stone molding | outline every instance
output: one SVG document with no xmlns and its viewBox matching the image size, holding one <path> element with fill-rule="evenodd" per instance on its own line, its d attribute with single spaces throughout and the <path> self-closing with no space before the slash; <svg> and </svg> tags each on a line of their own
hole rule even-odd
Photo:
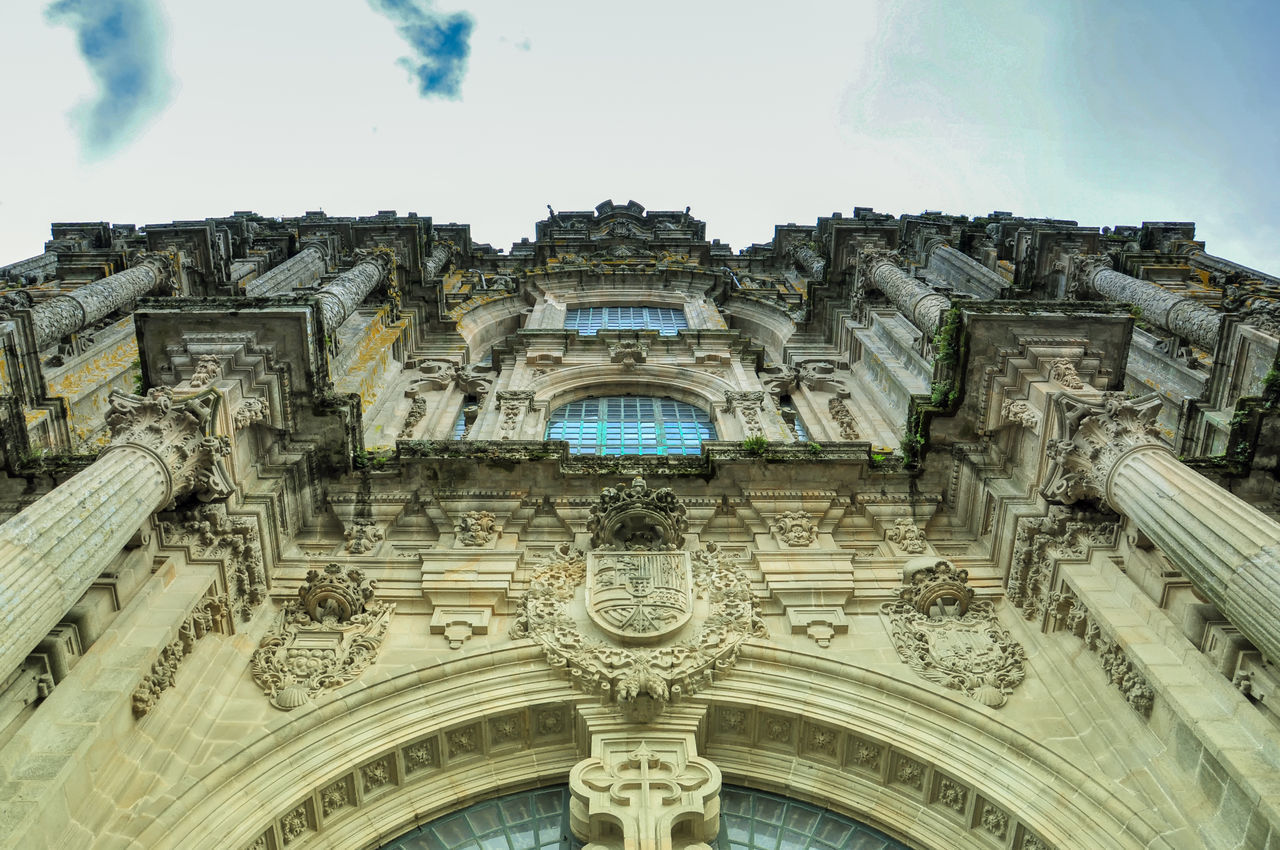
<svg viewBox="0 0 1280 850">
<path fill-rule="evenodd" d="M 1116 544 L 1119 525 L 1116 517 L 1062 506 L 1050 506 L 1047 515 L 1042 517 L 1022 517 L 1017 524 L 1010 570 L 1006 580 L 1006 597 L 1028 621 L 1044 622 L 1057 581 L 1058 562 L 1064 559 L 1085 560 L 1094 547 L 1112 547 Z"/>
<path fill-rule="evenodd" d="M 134 716 L 139 719 L 149 714 L 164 691 L 176 685 L 176 673 L 183 660 L 193 651 L 196 642 L 211 632 L 226 633 L 231 629 L 225 596 L 205 596 L 179 626 L 177 636 L 161 650 L 160 656 L 153 664 L 150 671 L 141 681 L 132 694 L 132 708 Z"/>
</svg>

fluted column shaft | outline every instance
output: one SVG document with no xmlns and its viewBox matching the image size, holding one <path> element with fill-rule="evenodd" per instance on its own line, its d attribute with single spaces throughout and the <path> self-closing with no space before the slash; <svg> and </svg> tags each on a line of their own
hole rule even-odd
<svg viewBox="0 0 1280 850">
<path fill-rule="evenodd" d="M 1132 520 L 1220 611 L 1257 647 L 1272 660 L 1280 660 L 1280 524 L 1177 460 L 1169 449 L 1152 445 L 1131 450 L 1116 463 L 1107 483 L 1107 502 Z"/>
<path fill-rule="evenodd" d="M 961 291 L 985 299 L 996 299 L 1009 282 L 998 274 L 965 254 L 949 246 L 941 241 L 929 248 L 929 268 Z"/>
<path fill-rule="evenodd" d="M 313 243 L 306 246 L 292 257 L 247 284 L 245 294 L 250 297 L 276 295 L 310 284 L 318 280 L 327 268 L 325 250 L 319 245 Z"/>
<path fill-rule="evenodd" d="M 131 268 L 36 305 L 31 312 L 38 349 L 43 349 L 69 334 L 84 328 L 131 302 L 155 290 L 169 276 L 168 257 L 150 256 Z"/>
<path fill-rule="evenodd" d="M 1222 315 L 1210 307 L 1190 298 L 1169 291 L 1153 283 L 1137 279 L 1099 264 L 1086 274 L 1086 280 L 1091 288 L 1106 299 L 1131 303 L 1140 309 L 1142 319 L 1183 337 L 1211 353 L 1216 350 L 1222 322 Z"/>
<path fill-rule="evenodd" d="M 372 290 L 385 281 L 391 267 L 387 253 L 377 253 L 363 259 L 323 288 L 317 295 L 320 299 L 325 327 L 332 330 L 338 328 Z"/>
<path fill-rule="evenodd" d="M 871 282 L 919 329 L 931 337 L 938 329 L 942 315 L 952 306 L 947 298 L 905 272 L 889 259 L 873 260 L 870 271 Z"/>
<path fill-rule="evenodd" d="M 168 501 L 169 472 L 154 453 L 128 445 L 113 448 L 91 465 L 0 526 L 0 677 L 15 669 L 84 594 L 148 516 Z"/>
</svg>

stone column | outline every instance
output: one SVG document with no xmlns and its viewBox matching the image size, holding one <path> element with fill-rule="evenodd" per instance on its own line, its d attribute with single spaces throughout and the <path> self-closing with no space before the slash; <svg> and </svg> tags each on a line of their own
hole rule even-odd
<svg viewBox="0 0 1280 850">
<path fill-rule="evenodd" d="M 1216 310 L 1193 299 L 1174 293 L 1148 281 L 1143 281 L 1113 270 L 1109 259 L 1104 255 L 1077 255 L 1070 260 L 1071 285 L 1077 290 L 1092 291 L 1109 300 L 1130 303 L 1140 310 L 1142 319 L 1180 336 L 1211 353 L 1216 350 L 1223 318 Z"/>
<path fill-rule="evenodd" d="M 325 326 L 329 330 L 338 329 L 370 292 L 386 280 L 394 267 L 390 251 L 380 250 L 365 257 L 318 292 Z"/>
<path fill-rule="evenodd" d="M 327 254 L 324 246 L 318 243 L 309 243 L 292 257 L 247 284 L 245 292 L 246 297 L 257 297 L 281 294 L 312 283 L 320 279 L 327 267 Z"/>
<path fill-rule="evenodd" d="M 863 250 L 860 260 L 860 273 L 863 285 L 877 288 L 919 329 L 927 335 L 932 336 L 941 324 L 941 317 L 951 306 L 950 300 L 905 272 L 893 261 L 890 252 Z"/>
<path fill-rule="evenodd" d="M 69 334 L 82 329 L 126 305 L 173 281 L 173 260 L 170 255 L 157 253 L 143 256 L 132 268 L 78 288 L 69 293 L 57 296 L 35 306 L 30 313 L 36 336 L 37 348 L 42 350 Z"/>
<path fill-rule="evenodd" d="M 1154 422 L 1161 403 L 1158 394 L 1131 401 L 1113 393 L 1087 400 L 1063 393 L 1054 398 L 1054 413 L 1061 436 L 1048 447 L 1053 463 L 1044 496 L 1069 504 L 1084 498 L 1096 499 L 1128 517 L 1254 645 L 1270 658 L 1280 659 L 1280 524 L 1177 460 L 1170 449 L 1157 442 Z"/>
<path fill-rule="evenodd" d="M 944 239 L 934 238 L 926 244 L 925 253 L 928 258 L 928 268 L 961 291 L 983 299 L 994 299 L 999 297 L 1002 290 L 1010 284 L 1001 276 L 972 258 L 948 245 Z"/>
<path fill-rule="evenodd" d="M 15 278 L 21 279 L 30 276 L 35 276 L 38 283 L 54 276 L 56 272 L 57 262 L 57 253 L 47 251 L 42 254 L 0 267 L 0 281 Z"/>
<path fill-rule="evenodd" d="M 1259 280 L 1275 286 L 1280 286 L 1280 278 L 1259 271 L 1230 260 L 1207 253 L 1194 244 L 1190 244 L 1181 248 L 1180 253 L 1187 258 L 1189 264 L 1194 268 L 1226 275 L 1237 274 L 1248 280 Z"/>
<path fill-rule="evenodd" d="M 229 452 L 225 439 L 207 435 L 216 395 L 206 393 L 176 402 L 169 388 L 158 388 L 142 397 L 113 392 L 107 421 L 115 436 L 97 461 L 0 526 L 0 672 L 0 677 L 13 670 L 93 584 L 142 524 L 155 511 L 192 492 L 204 501 L 227 496 L 231 489 L 219 458 Z"/>
<path fill-rule="evenodd" d="M 438 275 L 452 255 L 453 245 L 447 241 L 438 241 L 434 245 L 430 256 L 423 262 L 422 275 L 424 280 L 432 278 Z"/>
</svg>

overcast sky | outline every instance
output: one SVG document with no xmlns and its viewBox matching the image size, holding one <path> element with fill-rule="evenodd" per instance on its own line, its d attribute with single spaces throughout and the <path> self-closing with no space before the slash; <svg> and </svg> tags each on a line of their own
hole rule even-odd
<svg viewBox="0 0 1280 850">
<path fill-rule="evenodd" d="M 0 136 L 0 264 L 38 254 L 55 219 L 144 223 L 251 211 L 292 216 L 310 208 L 347 216 L 392 209 L 472 224 L 473 238 L 503 247 L 532 232 L 546 208 L 589 209 L 605 198 L 663 209 L 691 208 L 714 236 L 740 247 L 771 238 L 774 223 L 805 222 L 859 205 L 897 214 L 931 209 L 974 216 L 996 209 L 1103 225 L 1193 219 L 1210 252 L 1280 273 L 1279 131 L 1280 3 L 1068 0 L 951 2 L 662 0 L 628 3 L 509 0 L 64 0 L 0 3 L 3 132 Z"/>
</svg>

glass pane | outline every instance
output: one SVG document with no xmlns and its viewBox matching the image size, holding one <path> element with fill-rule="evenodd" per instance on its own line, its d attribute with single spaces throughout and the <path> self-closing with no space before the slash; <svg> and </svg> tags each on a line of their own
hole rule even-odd
<svg viewBox="0 0 1280 850">
<path fill-rule="evenodd" d="M 546 440 L 567 440 L 572 454 L 598 454 L 609 455 L 632 454 L 656 455 L 669 454 L 700 454 L 702 441 L 716 439 L 716 432 L 707 412 L 689 404 L 671 399 L 636 396 L 610 396 L 571 402 L 551 413 L 545 435 Z"/>
<path fill-rule="evenodd" d="M 595 335 L 600 329 L 615 330 L 655 330 L 661 335 L 676 335 L 680 329 L 687 329 L 687 319 L 682 309 L 663 307 L 631 306 L 571 308 L 566 311 L 565 328 L 586 336 Z"/>
</svg>

